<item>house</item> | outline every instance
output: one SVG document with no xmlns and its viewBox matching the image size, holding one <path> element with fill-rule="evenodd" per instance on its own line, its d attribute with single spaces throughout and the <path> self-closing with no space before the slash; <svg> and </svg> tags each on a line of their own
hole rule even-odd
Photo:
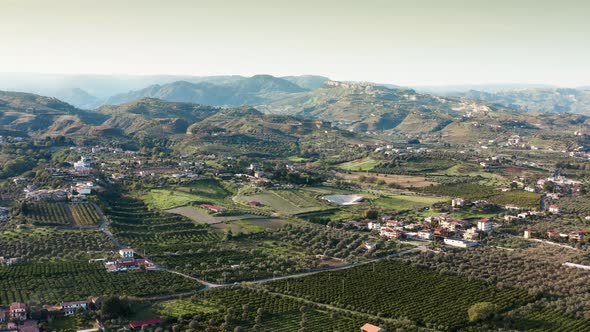
<svg viewBox="0 0 590 332">
<path fill-rule="evenodd" d="M 0 309 L 0 323 L 5 323 L 7 320 L 8 313 L 5 309 L 1 308 Z"/>
<path fill-rule="evenodd" d="M 62 312 L 66 315 L 71 315 L 75 314 L 78 310 L 86 310 L 88 305 L 89 304 L 85 301 L 75 301 L 71 302 L 64 302 L 61 304 Z"/>
<path fill-rule="evenodd" d="M 548 209 L 549 212 L 552 213 L 557 214 L 561 213 L 561 210 L 559 206 L 555 205 L 550 205 Z"/>
<path fill-rule="evenodd" d="M 389 239 L 393 239 L 394 240 L 403 237 L 404 233 L 398 230 L 393 229 L 388 227 L 384 227 L 380 229 L 380 235 Z"/>
<path fill-rule="evenodd" d="M 429 230 L 421 230 L 420 232 L 419 230 L 417 234 L 418 238 L 425 240 L 432 240 L 434 236 L 433 232 Z"/>
<path fill-rule="evenodd" d="M 90 171 L 91 163 L 92 159 L 89 157 L 82 156 L 79 161 L 75 162 L 74 163 L 74 171 L 79 174 L 88 174 Z"/>
<path fill-rule="evenodd" d="M 561 235 L 560 234 L 559 230 L 553 229 L 548 229 L 547 232 L 547 237 L 552 238 L 557 238 Z"/>
<path fill-rule="evenodd" d="M 477 224 L 477 228 L 479 231 L 486 232 L 490 232 L 492 229 L 492 222 L 485 218 L 482 219 L 480 219 Z"/>
<path fill-rule="evenodd" d="M 134 250 L 132 249 L 126 248 L 128 249 L 121 249 L 120 248 L 119 253 L 122 258 L 133 258 L 135 253 L 134 254 Z"/>
<path fill-rule="evenodd" d="M 363 245 L 364 249 L 367 249 L 365 250 L 370 251 L 376 248 L 376 243 L 372 242 L 365 242 Z"/>
<path fill-rule="evenodd" d="M 163 322 L 159 319 L 148 319 L 150 320 L 139 321 L 133 322 L 129 324 L 129 327 L 132 329 L 140 329 L 145 326 L 146 327 L 155 326 L 160 324 Z"/>
<path fill-rule="evenodd" d="M 386 330 L 382 328 L 369 323 L 365 323 L 360 329 L 361 332 L 386 332 Z"/>
<path fill-rule="evenodd" d="M 472 227 L 464 232 L 462 236 L 464 240 L 473 241 L 477 240 L 479 236 L 479 234 L 476 227 Z"/>
<path fill-rule="evenodd" d="M 249 204 L 248 205 L 252 207 L 259 207 L 263 205 L 260 202 L 256 201 L 251 201 L 247 203 Z"/>
<path fill-rule="evenodd" d="M 477 243 L 464 240 L 461 239 L 445 238 L 444 241 L 445 244 L 456 247 L 465 248 L 477 246 Z"/>
<path fill-rule="evenodd" d="M 25 303 L 20 303 L 16 302 L 11 304 L 9 309 L 10 311 L 10 318 L 14 320 L 19 320 L 23 321 L 26 319 L 27 313 L 27 307 Z"/>
<path fill-rule="evenodd" d="M 215 213 L 222 212 L 224 211 L 224 208 L 219 206 L 208 204 L 200 204 L 199 206 L 202 208 L 209 210 Z"/>
<path fill-rule="evenodd" d="M 504 206 L 504 209 L 507 210 L 518 210 L 522 209 L 518 206 L 513 204 L 508 204 Z"/>
<path fill-rule="evenodd" d="M 370 230 L 374 230 L 379 231 L 381 228 L 382 227 L 380 223 L 373 222 L 369 222 L 367 225 L 368 229 Z"/>
<path fill-rule="evenodd" d="M 528 229 L 524 231 L 524 238 L 527 239 L 528 239 L 532 238 L 533 234 L 533 230 L 529 229 Z"/>
<path fill-rule="evenodd" d="M 466 205 L 468 202 L 466 199 L 462 198 L 454 198 L 453 200 L 452 198 L 451 204 L 453 208 L 458 208 Z"/>
<path fill-rule="evenodd" d="M 569 234 L 569 238 L 573 240 L 579 241 L 583 240 L 586 234 L 586 231 L 571 231 Z"/>
</svg>

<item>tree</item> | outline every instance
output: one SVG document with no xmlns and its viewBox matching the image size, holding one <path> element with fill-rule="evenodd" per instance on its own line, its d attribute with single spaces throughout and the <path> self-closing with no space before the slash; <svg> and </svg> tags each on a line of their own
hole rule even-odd
<svg viewBox="0 0 590 332">
<path fill-rule="evenodd" d="M 489 302 L 481 302 L 473 304 L 468 310 L 469 321 L 474 322 L 474 321 L 483 320 L 487 319 L 495 315 L 497 311 L 496 305 Z"/>
</svg>

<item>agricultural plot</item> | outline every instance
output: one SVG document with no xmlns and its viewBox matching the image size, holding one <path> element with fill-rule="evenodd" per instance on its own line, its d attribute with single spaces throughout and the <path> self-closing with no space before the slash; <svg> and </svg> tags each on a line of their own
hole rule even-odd
<svg viewBox="0 0 590 332">
<path fill-rule="evenodd" d="M 50 259 L 54 260 L 84 258 L 98 256 L 102 256 L 106 253 L 118 250 L 111 241 L 101 232 L 97 230 L 58 230 L 46 228 L 38 228 L 30 230 L 9 230 L 0 232 L 0 256 L 9 257 L 22 257 L 27 260 L 46 260 Z"/>
<path fill-rule="evenodd" d="M 166 212 L 177 214 L 188 218 L 194 221 L 199 224 L 215 224 L 225 222 L 240 220 L 261 218 L 260 216 L 250 215 L 248 214 L 232 216 L 214 216 L 207 213 L 202 210 L 195 207 L 185 206 L 167 210 Z"/>
<path fill-rule="evenodd" d="M 300 330 L 303 325 L 307 331 L 355 331 L 367 321 L 377 324 L 374 320 L 362 315 L 347 314 L 332 310 L 310 307 L 304 302 L 289 298 L 272 295 L 261 291 L 243 288 L 232 288 L 230 289 L 214 289 L 198 294 L 192 299 L 168 301 L 155 304 L 155 311 L 175 317 L 189 317 L 193 320 L 189 323 L 197 330 L 217 330 L 224 321 L 225 330 L 232 331 L 239 326 L 243 331 L 288 332 Z M 391 330 L 395 330 L 395 323 L 385 324 L 383 325 Z M 302 325 L 302 316 L 306 317 Z"/>
<path fill-rule="evenodd" d="M 339 271 L 323 273 L 301 278 L 271 282 L 266 286 L 269 290 L 357 311 L 369 310 L 367 312 L 389 318 L 406 317 L 422 325 L 435 324 L 440 328 L 453 330 L 465 326 L 468 322 L 467 310 L 472 304 L 480 302 L 490 302 L 496 304 L 501 311 L 533 301 L 533 297 L 528 295 L 526 290 L 510 288 L 500 289 L 492 285 L 476 281 L 469 281 L 465 278 L 445 275 L 414 267 L 397 260 L 390 260 Z"/>
<path fill-rule="evenodd" d="M 41 226 L 67 226 L 71 225 L 72 221 L 69 217 L 64 203 L 52 203 L 41 202 L 37 203 L 27 203 L 22 206 L 23 214 L 27 220 L 31 221 L 33 224 Z"/>
<path fill-rule="evenodd" d="M 239 199 L 246 201 L 258 201 L 264 205 L 269 206 L 280 214 L 285 215 L 293 215 L 324 210 L 330 208 L 327 204 L 319 201 L 313 193 L 306 191 L 284 190 L 270 190 L 259 194 L 244 196 L 240 196 Z"/>
<path fill-rule="evenodd" d="M 286 275 L 293 273 L 325 268 L 337 261 L 342 265 L 350 260 L 360 260 L 377 257 L 408 248 L 394 241 L 380 242 L 378 249 L 368 252 L 363 249 L 363 243 L 370 240 L 368 235 L 341 230 L 333 230 L 321 226 L 288 224 L 273 232 L 265 232 L 239 235 L 232 232 L 231 241 L 222 241 L 201 243 L 197 246 L 177 246 L 173 252 L 150 255 L 154 260 L 165 266 L 199 278 L 218 283 L 257 280 Z M 317 255 L 325 255 L 330 260 L 320 260 Z"/>
<path fill-rule="evenodd" d="M 383 196 L 376 199 L 372 202 L 376 205 L 384 208 L 398 210 L 406 210 L 423 208 L 432 206 L 433 204 L 446 201 L 447 199 L 443 197 L 426 196 L 410 195 L 396 195 L 392 196 Z"/>
<path fill-rule="evenodd" d="M 421 176 L 401 175 L 391 174 L 387 175 L 383 174 L 374 174 L 372 173 L 368 175 L 364 172 L 353 172 L 349 174 L 345 173 L 338 173 L 337 175 L 342 178 L 348 180 L 357 181 L 361 176 L 368 177 L 374 177 L 376 181 L 382 180 L 387 184 L 393 183 L 398 185 L 403 188 L 407 188 L 412 187 L 419 188 L 429 186 L 435 182 L 428 181 L 425 177 Z"/>
<path fill-rule="evenodd" d="M 495 190 L 493 187 L 483 186 L 476 183 L 464 183 L 460 184 L 456 184 L 440 185 L 432 187 L 427 187 L 422 189 L 423 192 L 450 197 L 462 197 L 477 200 L 485 200 L 500 205 L 513 204 L 522 207 L 536 209 L 540 208 L 540 194 L 521 191 L 513 191 L 503 192 Z"/>
<path fill-rule="evenodd" d="M 337 168 L 343 169 L 349 171 L 369 171 L 376 167 L 381 162 L 372 158 L 363 158 L 365 159 L 360 159 L 336 165 Z"/>
<path fill-rule="evenodd" d="M 219 236 L 214 232 L 210 232 L 205 225 L 197 225 L 187 218 L 177 215 L 148 210 L 147 206 L 141 201 L 128 198 L 116 201 L 112 201 L 107 213 L 110 220 L 110 229 L 120 242 L 130 247 L 147 249 L 159 251 L 164 250 L 173 250 L 177 245 L 190 246 L 198 243 L 217 240 Z"/>
<path fill-rule="evenodd" d="M 114 295 L 133 296 L 143 296 L 194 290 L 202 286 L 199 283 L 165 271 L 130 271 L 123 273 L 108 273 L 100 263 L 74 262 L 65 262 L 63 263 L 55 263 L 13 266 L 9 268 L 0 268 L 0 284 L 4 285 L 0 291 L 0 304 L 6 305 L 15 302 L 27 302 L 33 299 L 42 303 L 56 304 L 63 301 L 83 300 L 90 296 Z"/>
<path fill-rule="evenodd" d="M 219 181 L 212 179 L 204 179 L 192 182 L 190 185 L 179 187 L 159 188 L 150 190 L 139 198 L 143 200 L 148 206 L 164 210 L 195 203 L 223 204 L 225 198 L 231 196 L 231 192 L 225 189 Z"/>
<path fill-rule="evenodd" d="M 279 219 L 245 219 L 243 220 L 239 220 L 229 221 L 221 223 L 217 223 L 211 226 L 212 229 L 220 230 L 225 232 L 230 231 L 234 234 L 249 234 L 267 231 L 268 230 L 276 230 L 285 225 L 287 222 L 283 220 Z"/>
<path fill-rule="evenodd" d="M 83 226 L 87 226 L 98 225 L 101 221 L 100 217 L 94 206 L 87 204 L 72 204 L 67 206 L 73 218 L 76 225 Z"/>
</svg>

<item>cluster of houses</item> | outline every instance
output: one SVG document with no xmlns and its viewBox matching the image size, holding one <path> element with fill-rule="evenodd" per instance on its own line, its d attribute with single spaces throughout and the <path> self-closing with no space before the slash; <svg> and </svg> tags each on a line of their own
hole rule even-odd
<svg viewBox="0 0 590 332">
<path fill-rule="evenodd" d="M 589 232 L 585 230 L 574 230 L 567 232 L 563 232 L 555 228 L 551 228 L 546 231 L 546 237 L 552 240 L 563 239 L 567 239 L 575 241 L 582 241 L 588 237 Z M 535 234 L 534 230 L 530 229 L 526 229 L 523 235 L 525 239 L 530 239 L 534 238 Z"/>
<path fill-rule="evenodd" d="M 0 331 L 13 332 L 39 332 L 38 321 L 30 318 L 32 316 L 30 308 L 24 303 L 16 302 L 7 307 L 0 307 Z M 55 314 L 69 316 L 81 312 L 89 310 L 91 303 L 98 304 L 102 298 L 94 297 L 84 301 L 77 301 L 63 302 L 59 305 L 46 305 L 42 307 L 50 313 L 53 318 Z M 158 319 L 150 319 L 146 320 L 130 322 L 128 326 L 130 330 L 142 330 L 147 327 L 153 327 L 162 324 L 162 320 Z M 99 331 L 98 327 L 84 331 Z"/>
<path fill-rule="evenodd" d="M 135 258 L 135 253 L 133 249 L 122 249 L 118 251 L 121 258 L 114 260 L 109 261 L 107 260 L 104 261 L 104 265 L 108 273 L 109 272 L 117 272 L 124 271 L 141 269 L 142 267 L 148 270 L 153 270 L 157 269 L 157 265 L 148 259 L 146 258 Z"/>
<path fill-rule="evenodd" d="M 444 243 L 452 246 L 461 247 L 468 247 L 476 245 L 478 240 L 482 234 L 491 232 L 493 228 L 493 223 L 487 219 L 480 219 L 475 226 L 469 227 L 470 225 L 466 220 L 458 220 L 446 215 L 442 215 L 437 217 L 429 217 L 425 218 L 424 223 L 410 223 L 403 221 L 390 219 L 386 216 L 382 223 L 372 221 L 367 223 L 368 230 L 378 231 L 380 236 L 388 239 L 395 240 L 403 238 L 428 241 L 433 240 L 436 236 L 444 238 Z"/>
<path fill-rule="evenodd" d="M 6 328 L 0 328 L 0 330 L 5 331 L 35 332 L 39 332 L 38 324 L 37 320 L 29 319 L 30 309 L 25 303 L 17 302 L 11 304 L 8 308 L 0 307 L 0 325 L 4 325 Z M 72 302 L 63 302 L 58 306 L 46 306 L 47 309 L 52 312 L 57 312 L 67 316 L 72 315 L 80 311 L 84 311 L 88 309 L 89 301 L 74 301 Z"/>
</svg>

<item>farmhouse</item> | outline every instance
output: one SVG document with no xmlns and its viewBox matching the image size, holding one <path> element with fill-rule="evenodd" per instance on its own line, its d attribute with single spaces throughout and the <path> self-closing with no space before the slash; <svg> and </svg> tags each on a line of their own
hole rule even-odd
<svg viewBox="0 0 590 332">
<path fill-rule="evenodd" d="M 463 198 L 454 198 L 453 200 L 452 198 L 451 204 L 453 208 L 457 208 L 465 206 L 468 202 L 469 201 Z"/>
<path fill-rule="evenodd" d="M 72 315 L 76 313 L 79 309 L 84 310 L 86 310 L 88 305 L 86 301 L 76 301 L 72 302 L 63 302 L 61 305 L 61 311 L 66 315 Z"/>
<path fill-rule="evenodd" d="M 135 253 L 133 249 L 126 248 L 128 249 L 121 249 L 120 248 L 119 253 L 122 258 L 133 258 Z"/>
<path fill-rule="evenodd" d="M 369 323 L 367 323 L 363 325 L 360 330 L 362 332 L 386 332 L 386 330 L 384 329 Z"/>
<path fill-rule="evenodd" d="M 10 306 L 10 318 L 13 320 L 20 320 L 22 321 L 26 319 L 27 313 L 27 307 L 25 303 L 12 303 Z"/>
<path fill-rule="evenodd" d="M 222 212 L 224 211 L 224 208 L 219 206 L 208 204 L 201 204 L 200 207 L 211 211 L 215 213 Z"/>
<path fill-rule="evenodd" d="M 113 261 L 105 261 L 104 265 L 108 272 L 115 272 L 132 270 L 136 270 L 144 267 L 149 270 L 157 269 L 157 267 L 154 263 L 147 259 L 141 258 L 142 259 L 127 258 L 124 258 Z"/>
</svg>

